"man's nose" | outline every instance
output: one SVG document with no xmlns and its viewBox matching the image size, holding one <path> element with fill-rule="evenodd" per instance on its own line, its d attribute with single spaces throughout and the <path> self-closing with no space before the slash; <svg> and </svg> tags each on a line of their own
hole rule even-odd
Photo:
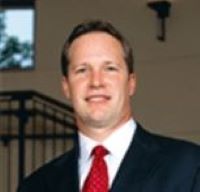
<svg viewBox="0 0 200 192">
<path fill-rule="evenodd" d="M 90 75 L 91 75 L 90 80 L 90 86 L 94 88 L 98 88 L 103 86 L 104 82 L 103 84 L 104 80 L 102 79 L 104 78 L 102 73 L 99 71 L 92 71 Z"/>
</svg>

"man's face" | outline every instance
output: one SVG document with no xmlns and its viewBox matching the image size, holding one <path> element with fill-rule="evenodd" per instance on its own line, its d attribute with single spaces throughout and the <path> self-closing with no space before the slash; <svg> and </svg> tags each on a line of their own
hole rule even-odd
<svg viewBox="0 0 200 192">
<path fill-rule="evenodd" d="M 116 128 L 121 124 L 129 119 L 131 115 L 130 97 L 135 91 L 135 78 L 134 74 L 128 74 L 127 66 L 124 59 L 124 55 L 122 47 L 118 40 L 117 40 L 107 33 L 101 32 L 92 32 L 78 37 L 72 44 L 69 51 L 70 64 L 69 65 L 68 77 L 63 78 L 63 87 L 66 95 L 71 101 L 74 108 L 79 129 L 87 134 L 90 129 L 112 129 Z"/>
</svg>

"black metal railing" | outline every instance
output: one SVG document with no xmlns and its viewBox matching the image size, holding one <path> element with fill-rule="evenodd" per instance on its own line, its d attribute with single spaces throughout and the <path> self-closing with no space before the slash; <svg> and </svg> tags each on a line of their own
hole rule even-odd
<svg viewBox="0 0 200 192">
<path fill-rule="evenodd" d="M 73 110 L 70 106 L 35 91 L 0 91 L 0 162 L 2 162 L 0 166 L 0 192 L 12 192 L 16 190 L 16 186 L 21 182 L 24 177 L 48 161 L 70 149 L 73 145 L 75 138 L 76 138 L 74 121 Z"/>
</svg>

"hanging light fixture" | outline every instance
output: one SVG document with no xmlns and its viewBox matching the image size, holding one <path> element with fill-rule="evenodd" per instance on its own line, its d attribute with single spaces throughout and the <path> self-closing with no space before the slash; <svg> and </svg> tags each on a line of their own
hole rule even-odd
<svg viewBox="0 0 200 192">
<path fill-rule="evenodd" d="M 149 0 L 147 3 L 148 7 L 155 11 L 157 15 L 157 17 L 159 20 L 160 24 L 160 28 L 157 38 L 161 41 L 165 41 L 166 37 L 166 18 L 170 16 L 171 1 L 167 0 Z"/>
</svg>

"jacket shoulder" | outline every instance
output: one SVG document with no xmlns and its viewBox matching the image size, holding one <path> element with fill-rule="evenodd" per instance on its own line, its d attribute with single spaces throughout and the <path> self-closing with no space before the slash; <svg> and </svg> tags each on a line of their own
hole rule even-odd
<svg viewBox="0 0 200 192">
<path fill-rule="evenodd" d="M 200 164 L 200 145 L 191 142 L 176 138 L 172 138 L 153 133 L 144 129 L 143 127 L 139 125 L 137 131 L 139 132 L 138 134 L 141 140 L 145 141 L 143 142 L 142 142 L 144 147 L 148 150 L 157 150 L 164 155 L 169 157 L 173 159 L 176 158 L 181 158 L 196 161 Z"/>
<path fill-rule="evenodd" d="M 42 166 L 36 170 L 26 177 L 20 185 L 18 189 L 18 192 L 24 192 L 28 191 L 31 192 L 38 191 L 38 192 L 42 191 L 46 191 L 46 188 L 48 188 L 52 185 L 54 185 L 57 183 L 61 182 L 62 179 L 65 178 L 66 174 L 74 174 L 74 170 L 76 166 L 75 164 L 76 162 L 76 158 L 75 150 L 71 150 L 61 155 L 47 163 Z"/>
</svg>

